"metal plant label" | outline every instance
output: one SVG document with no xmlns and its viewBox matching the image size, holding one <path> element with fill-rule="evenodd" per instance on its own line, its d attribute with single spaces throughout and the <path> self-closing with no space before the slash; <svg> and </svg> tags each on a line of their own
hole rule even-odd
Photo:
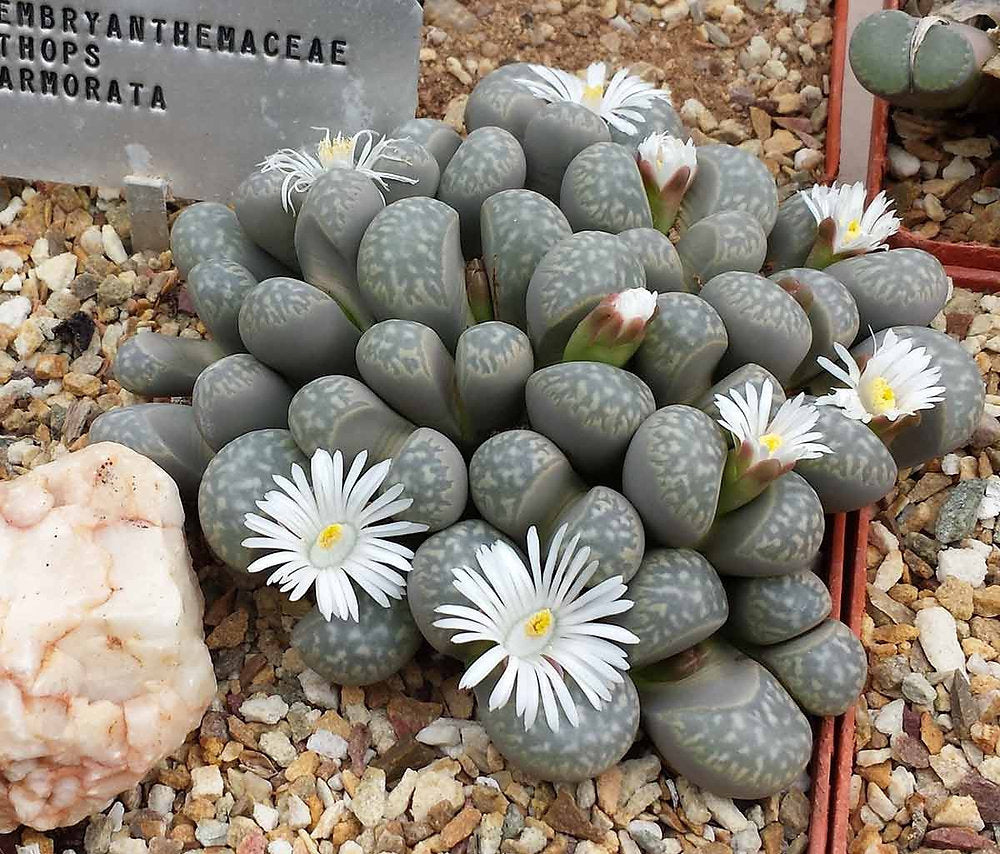
<svg viewBox="0 0 1000 854">
<path fill-rule="evenodd" d="M 135 0 L 64 0 L 50 3 L 0 0 L 0 175 L 118 187 L 129 174 L 166 180 L 179 197 L 226 200 L 242 178 L 268 153 L 285 146 L 298 147 L 316 139 L 316 127 L 348 132 L 369 128 L 385 132 L 415 114 L 421 10 L 416 0 Z"/>
</svg>

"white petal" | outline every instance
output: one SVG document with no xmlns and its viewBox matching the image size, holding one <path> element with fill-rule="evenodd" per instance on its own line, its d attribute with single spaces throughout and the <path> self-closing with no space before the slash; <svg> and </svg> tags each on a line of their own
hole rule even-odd
<svg viewBox="0 0 1000 854">
<path fill-rule="evenodd" d="M 492 672 L 507 656 L 506 650 L 500 646 L 495 646 L 482 654 L 468 669 L 463 676 L 460 683 L 460 688 L 471 688 L 476 686 Z"/>
</svg>

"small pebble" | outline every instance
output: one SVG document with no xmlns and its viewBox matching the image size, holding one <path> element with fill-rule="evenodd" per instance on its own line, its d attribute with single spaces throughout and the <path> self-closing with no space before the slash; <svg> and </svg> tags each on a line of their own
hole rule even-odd
<svg viewBox="0 0 1000 854">
<path fill-rule="evenodd" d="M 965 657 L 958 640 L 955 619 L 947 610 L 939 606 L 922 609 L 917 614 L 915 620 L 921 646 L 929 662 L 938 672 L 965 671 Z"/>
</svg>

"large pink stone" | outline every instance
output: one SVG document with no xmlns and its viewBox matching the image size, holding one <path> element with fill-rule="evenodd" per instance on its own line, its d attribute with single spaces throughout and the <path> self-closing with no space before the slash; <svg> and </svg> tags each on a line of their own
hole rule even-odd
<svg viewBox="0 0 1000 854">
<path fill-rule="evenodd" d="M 9 832 L 22 823 L 40 830 L 69 825 L 104 807 L 115 795 L 137 783 L 160 758 L 176 749 L 200 720 L 216 689 L 211 660 L 203 639 L 203 601 L 183 536 L 183 511 L 175 484 L 157 465 L 126 447 L 106 442 L 83 449 L 0 486 L 0 832 Z"/>
</svg>

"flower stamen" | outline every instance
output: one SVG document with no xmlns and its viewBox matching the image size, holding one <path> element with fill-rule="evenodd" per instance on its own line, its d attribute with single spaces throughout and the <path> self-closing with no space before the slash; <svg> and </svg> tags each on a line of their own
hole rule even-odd
<svg viewBox="0 0 1000 854">
<path fill-rule="evenodd" d="M 553 623 L 553 617 L 551 609 L 544 608 L 529 616 L 525 623 L 525 634 L 531 638 L 541 638 L 548 634 L 552 627 Z"/>
<path fill-rule="evenodd" d="M 891 385 L 884 377 L 879 376 L 873 381 L 872 392 L 873 405 L 880 414 L 884 414 L 895 407 L 896 401 L 896 396 Z"/>
<path fill-rule="evenodd" d="M 328 526 L 321 531 L 317 537 L 316 542 L 317 547 L 324 549 L 330 549 L 339 542 L 343 536 L 343 525 L 335 523 Z"/>
<path fill-rule="evenodd" d="M 760 437 L 760 442 L 767 450 L 769 454 L 773 455 L 781 448 L 784 443 L 783 438 L 777 434 L 771 433 Z"/>
</svg>

